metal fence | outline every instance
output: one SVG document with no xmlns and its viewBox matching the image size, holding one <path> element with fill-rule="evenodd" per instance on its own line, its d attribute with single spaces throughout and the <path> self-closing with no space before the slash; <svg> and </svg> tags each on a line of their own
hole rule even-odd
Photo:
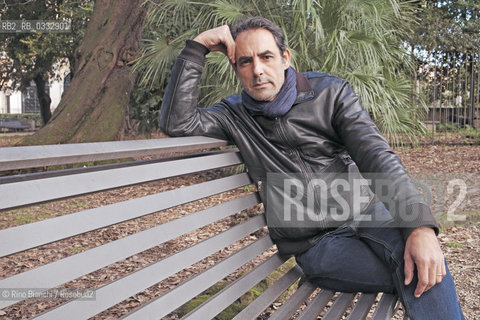
<svg viewBox="0 0 480 320">
<path fill-rule="evenodd" d="M 429 109 L 428 116 L 425 122 L 432 136 L 432 143 L 449 135 L 439 134 L 443 132 L 446 133 L 460 131 L 465 128 L 479 131 L 480 125 L 480 52 L 450 53 L 439 53 L 438 52 L 429 56 L 428 61 L 422 61 L 418 63 L 414 76 L 417 93 L 423 97 Z"/>
</svg>

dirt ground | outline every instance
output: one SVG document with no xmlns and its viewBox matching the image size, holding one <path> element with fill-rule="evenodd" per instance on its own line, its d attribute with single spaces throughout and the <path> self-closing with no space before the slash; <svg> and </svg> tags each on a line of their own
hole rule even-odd
<svg viewBox="0 0 480 320">
<path fill-rule="evenodd" d="M 400 156 L 405 166 L 414 178 L 443 174 L 443 178 L 449 181 L 466 181 L 467 192 L 464 200 L 460 206 L 456 207 L 456 214 L 464 214 L 467 218 L 465 222 L 443 223 L 439 238 L 451 271 L 457 286 L 457 291 L 466 319 L 480 319 L 480 218 L 480 190 L 478 186 L 480 182 L 480 145 L 435 145 L 424 144 L 415 148 L 396 148 L 395 152 Z M 51 253 L 53 260 L 81 252 L 95 246 L 123 237 L 166 221 L 165 216 L 170 220 L 179 215 L 187 214 L 196 209 L 191 204 L 172 210 L 142 218 L 135 223 L 122 223 L 112 228 L 93 231 L 84 236 L 73 237 L 59 243 L 49 244 L 27 252 L 0 259 L 1 279 L 49 262 L 36 256 Z M 0 213 L 0 229 L 53 217 L 62 207 L 62 214 L 73 212 L 149 194 L 173 188 L 173 184 L 166 184 L 158 182 L 139 187 L 130 187 L 104 192 L 101 199 L 94 195 L 77 198 L 73 201 L 60 201 L 50 208 L 45 206 L 34 209 L 35 215 L 26 212 L 21 215 L 14 211 Z M 142 255 L 137 255 L 108 268 L 82 278 L 78 286 L 98 287 L 122 276 L 122 270 L 134 271 L 162 256 L 168 256 L 171 252 L 179 249 L 177 244 L 170 242 L 160 247 L 154 248 Z M 131 309 L 159 294 L 164 290 L 180 282 L 181 276 L 168 278 L 160 287 L 151 287 L 144 293 L 131 298 L 122 306 L 117 306 L 95 318 L 99 319 L 114 319 L 124 314 L 126 309 Z M 18 304 L 0 311 L 0 319 L 22 319 L 41 312 L 53 305 L 45 302 L 40 303 L 33 301 L 30 303 Z M 206 207 L 217 204 L 227 198 L 233 198 L 245 194 L 246 190 L 235 190 L 195 204 Z M 216 226 L 220 230 L 204 229 L 197 234 L 187 235 L 188 239 L 194 242 L 200 241 L 209 234 L 229 227 L 232 221 L 227 219 Z M 187 185 L 198 179 L 210 180 L 217 177 L 196 175 L 186 179 L 178 179 L 175 185 Z M 0 138 L 0 147 L 13 144 L 17 138 L 13 137 L 6 140 Z M 438 206 L 439 210 L 452 207 L 452 199 L 447 199 Z M 199 263 L 195 268 L 202 269 L 213 263 L 211 259 Z M 440 203 L 439 196 L 433 195 L 434 206 Z M 224 254 L 236 248 L 232 247 L 224 250 Z M 255 214 L 255 212 L 246 212 L 242 215 Z M 243 245 L 253 239 L 246 239 Z M 235 219 L 243 219 L 241 214 Z"/>
<path fill-rule="evenodd" d="M 408 171 L 413 175 L 421 173 L 432 174 L 444 173 L 448 178 L 465 177 L 472 179 L 476 184 L 468 185 L 471 192 L 469 199 L 466 199 L 464 206 L 466 207 L 465 214 L 473 220 L 464 224 L 456 224 L 442 228 L 439 238 L 451 272 L 457 287 L 457 291 L 466 319 L 480 319 L 480 225 L 478 218 L 480 214 L 480 191 L 478 187 L 480 180 L 480 145 L 439 145 L 433 146 L 429 144 L 413 149 L 399 149 L 395 150 L 399 155 Z"/>
</svg>

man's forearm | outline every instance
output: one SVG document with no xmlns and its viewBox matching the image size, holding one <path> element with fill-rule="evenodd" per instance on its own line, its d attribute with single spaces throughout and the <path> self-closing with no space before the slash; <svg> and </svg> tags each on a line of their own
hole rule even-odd
<svg viewBox="0 0 480 320">
<path fill-rule="evenodd" d="M 209 49 L 193 41 L 187 41 L 187 45 L 177 59 L 172 70 L 171 78 L 167 86 L 163 100 L 159 117 L 159 125 L 162 131 L 168 135 L 174 136 L 183 135 L 188 135 L 190 132 L 183 132 L 187 129 L 183 127 L 188 120 L 194 115 L 197 104 L 198 96 L 198 88 L 204 65 L 205 55 Z"/>
<path fill-rule="evenodd" d="M 345 146 L 365 177 L 371 181 L 374 190 L 381 201 L 385 203 L 399 225 L 406 240 L 414 229 L 423 226 L 431 227 L 438 233 L 438 227 L 423 196 L 408 175 L 399 158 L 391 149 L 388 143 L 361 105 L 358 97 L 347 83 L 338 91 L 336 111 L 332 121 Z M 386 192 L 382 189 L 387 186 Z"/>
</svg>

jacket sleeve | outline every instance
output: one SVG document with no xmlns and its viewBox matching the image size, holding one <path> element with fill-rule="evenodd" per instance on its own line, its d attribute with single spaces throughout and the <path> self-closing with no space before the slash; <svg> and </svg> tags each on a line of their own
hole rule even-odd
<svg viewBox="0 0 480 320">
<path fill-rule="evenodd" d="M 202 135 L 222 139 L 228 139 L 227 135 L 222 122 L 225 111 L 220 105 L 216 105 L 209 108 L 198 108 L 197 106 L 199 91 L 199 86 L 205 62 L 205 56 L 210 50 L 201 44 L 192 40 L 187 40 L 186 45 L 174 64 L 171 77 L 166 89 L 159 116 L 159 127 L 166 134 L 170 136 L 183 136 Z"/>
<path fill-rule="evenodd" d="M 363 108 L 358 97 L 348 83 L 344 82 L 340 88 L 336 97 L 332 124 L 350 155 L 357 165 L 365 178 L 370 179 L 373 189 L 377 195 L 390 211 L 397 223 L 401 228 L 405 240 L 415 228 L 422 226 L 432 227 L 438 235 L 438 226 L 424 197 L 407 173 L 399 158 L 393 151 L 368 114 Z M 388 192 L 377 192 L 382 186 L 387 186 Z"/>
</svg>

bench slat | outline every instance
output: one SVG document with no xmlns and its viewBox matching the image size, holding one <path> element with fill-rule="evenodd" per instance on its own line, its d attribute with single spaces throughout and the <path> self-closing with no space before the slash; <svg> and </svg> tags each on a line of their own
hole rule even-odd
<svg viewBox="0 0 480 320">
<path fill-rule="evenodd" d="M 186 320 L 196 320 L 212 319 L 219 313 L 226 308 L 251 288 L 266 277 L 273 271 L 284 263 L 285 260 L 281 258 L 277 252 L 276 254 L 271 257 L 248 273 L 235 281 L 198 307 L 182 318 Z"/>
<path fill-rule="evenodd" d="M 335 301 L 323 318 L 325 320 L 336 320 L 340 319 L 345 312 L 348 307 L 352 305 L 355 294 L 351 293 L 341 293 L 336 299 Z"/>
<path fill-rule="evenodd" d="M 159 282 L 181 270 L 237 241 L 261 228 L 266 224 L 263 216 L 257 216 L 243 223 L 233 227 L 226 231 L 210 238 L 173 255 L 152 264 L 136 272 L 119 279 L 96 290 L 95 301 L 87 301 L 75 300 L 65 304 L 45 314 L 40 318 L 49 319 L 53 318 L 64 319 L 84 319 L 93 316 L 98 313 Z"/>
<path fill-rule="evenodd" d="M 366 318 L 371 308 L 375 301 L 377 294 L 369 293 L 363 293 L 358 300 L 349 316 L 348 320 L 349 319 L 353 320 L 364 319 Z"/>
<path fill-rule="evenodd" d="M 179 236 L 257 204 L 259 199 L 256 194 L 251 194 L 242 198 L 238 198 L 190 215 L 135 234 L 130 236 L 119 239 L 89 250 L 16 275 L 5 279 L 0 280 L 0 288 L 51 288 L 67 282 L 143 251 Z M 0 300 L 0 308 L 16 303 L 16 301 L 10 301 Z"/>
<path fill-rule="evenodd" d="M 249 184 L 250 180 L 247 173 L 218 179 L 157 194 L 91 209 L 58 217 L 7 229 L 0 230 L 0 257 L 15 253 L 49 243 L 118 223 L 136 218 L 172 207 L 193 201 Z"/>
<path fill-rule="evenodd" d="M 295 291 L 295 293 L 269 318 L 272 320 L 277 320 L 290 319 L 292 315 L 296 312 L 300 305 L 305 302 L 310 295 L 316 290 L 316 286 L 310 282 L 306 282 Z"/>
<path fill-rule="evenodd" d="M 269 306 L 284 292 L 292 285 L 302 276 L 302 272 L 300 268 L 296 265 L 291 269 L 251 303 L 232 319 L 234 320 L 255 319 Z"/>
<path fill-rule="evenodd" d="M 2 148 L 0 155 L 0 167 L 3 170 L 9 170 L 54 165 L 115 159 L 176 152 L 181 152 L 218 147 L 227 145 L 226 141 L 200 136 L 174 138 L 124 141 L 112 142 L 85 143 L 58 145 L 32 146 L 20 147 L 10 147 Z"/>
<path fill-rule="evenodd" d="M 335 293 L 331 291 L 327 290 L 321 290 L 315 297 L 308 305 L 298 318 L 300 320 L 316 319 L 323 309 L 328 303 Z"/>
<path fill-rule="evenodd" d="M 274 245 L 269 236 L 267 236 L 253 243 L 237 252 L 226 259 L 188 281 L 170 291 L 166 294 L 156 299 L 128 315 L 123 319 L 139 319 L 141 320 L 161 318 L 182 305 L 232 272 Z"/>
<path fill-rule="evenodd" d="M 0 176 L 0 184 L 12 183 L 16 182 L 27 181 L 63 176 L 72 175 L 90 172 L 95 172 L 142 165 L 172 161 L 203 156 L 207 156 L 219 154 L 239 152 L 237 148 L 230 148 L 225 150 L 217 150 L 195 153 L 182 154 L 174 155 L 162 158 L 147 159 L 127 161 L 117 162 L 105 164 L 97 164 L 88 166 L 69 168 L 64 168 L 57 170 L 47 171 L 31 172 L 13 175 Z"/>
<path fill-rule="evenodd" d="M 372 320 L 384 320 L 391 319 L 393 316 L 397 302 L 398 298 L 395 295 L 391 294 L 387 294 L 383 293 L 381 298 L 374 313 L 372 317 Z"/>
<path fill-rule="evenodd" d="M 0 184 L 0 192 L 2 199 L 0 206 L 0 210 L 69 197 L 125 186 L 201 171 L 234 165 L 242 163 L 239 153 L 234 153 L 226 153 L 190 159 L 186 159 L 129 167 L 93 172 L 28 181 Z"/>
</svg>

